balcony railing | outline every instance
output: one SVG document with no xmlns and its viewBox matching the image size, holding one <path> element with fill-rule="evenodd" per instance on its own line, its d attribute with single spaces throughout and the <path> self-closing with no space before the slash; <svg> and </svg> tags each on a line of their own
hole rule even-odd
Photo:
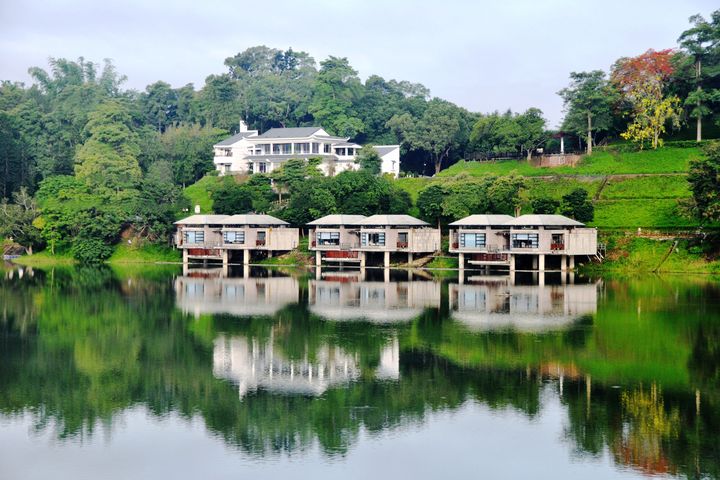
<svg viewBox="0 0 720 480">
<path fill-rule="evenodd" d="M 565 244 L 563 243 L 551 243 L 551 250 L 554 251 L 561 251 L 565 250 Z"/>
<path fill-rule="evenodd" d="M 266 244 L 266 240 L 262 239 L 257 239 L 256 242 L 256 246 L 265 246 Z"/>
<path fill-rule="evenodd" d="M 406 241 L 398 241 L 397 244 L 397 248 L 400 249 L 407 249 L 408 247 L 408 242 Z"/>
</svg>

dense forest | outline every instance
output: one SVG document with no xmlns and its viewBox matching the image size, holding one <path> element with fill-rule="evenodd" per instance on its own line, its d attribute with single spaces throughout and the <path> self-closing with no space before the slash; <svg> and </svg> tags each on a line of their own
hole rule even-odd
<svg viewBox="0 0 720 480">
<path fill-rule="evenodd" d="M 108 59 L 101 65 L 87 60 L 49 59 L 49 68 L 30 67 L 31 85 L 4 80 L 0 85 L 0 194 L 0 235 L 27 247 L 71 250 L 78 259 L 106 258 L 123 231 L 129 230 L 149 240 L 166 241 L 177 212 L 190 207 L 181 190 L 213 170 L 211 145 L 237 130 L 240 118 L 260 131 L 279 126 L 321 125 L 333 134 L 345 136 L 363 144 L 402 144 L 401 168 L 405 174 L 433 174 L 459 160 L 504 156 L 529 157 L 536 152 L 558 150 L 558 132 L 549 130 L 541 110 L 531 107 L 522 112 L 475 113 L 432 95 L 424 85 L 371 75 L 363 81 L 346 58 L 330 57 L 317 63 L 307 52 L 255 46 L 225 60 L 226 73 L 208 76 L 200 90 L 191 84 L 176 89 L 162 80 L 147 86 L 143 92 L 123 88 L 125 78 Z M 699 16 L 690 17 L 690 28 L 680 35 L 676 49 L 649 50 L 638 56 L 618 59 L 608 71 L 571 72 L 569 85 L 560 91 L 567 112 L 561 129 L 567 139 L 566 146 L 592 152 L 592 146 L 619 139 L 639 148 L 658 148 L 670 131 L 692 127 L 697 141 L 703 140 L 703 127 L 717 123 L 720 103 L 720 9 L 707 20 Z M 271 177 L 260 177 L 241 187 L 224 183 L 215 194 L 233 208 L 269 211 L 299 224 L 319 213 L 342 208 L 344 213 L 403 212 L 412 204 L 389 180 L 376 177 L 371 158 L 361 170 L 333 179 L 320 179 L 312 165 L 289 165 Z M 487 179 L 459 193 L 458 213 L 483 208 L 511 213 L 515 206 L 505 201 L 521 186 L 512 178 Z M 487 201 L 464 203 L 480 193 L 487 196 Z M 420 210 L 437 219 L 430 206 Z"/>
</svg>

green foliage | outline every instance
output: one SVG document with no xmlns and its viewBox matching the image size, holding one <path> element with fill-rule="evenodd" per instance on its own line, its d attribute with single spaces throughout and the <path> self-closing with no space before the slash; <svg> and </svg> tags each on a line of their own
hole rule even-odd
<svg viewBox="0 0 720 480">
<path fill-rule="evenodd" d="M 208 126 L 201 126 L 197 124 L 179 124 L 181 125 L 167 127 L 159 139 L 159 157 L 171 163 L 175 183 L 182 185 L 193 183 L 203 177 L 206 173 L 214 170 L 213 159 L 213 145 L 226 136 L 228 131 Z"/>
<path fill-rule="evenodd" d="M 480 154 L 517 152 L 526 155 L 529 160 L 533 151 L 546 141 L 547 136 L 545 132 L 545 121 L 540 110 L 536 108 L 531 108 L 521 114 L 513 113 L 509 110 L 503 114 L 496 112 L 480 117 L 473 126 L 469 137 L 472 150 Z"/>
<path fill-rule="evenodd" d="M 588 197 L 587 191 L 579 187 L 568 194 L 563 196 L 560 206 L 560 213 L 583 223 L 591 222 L 594 217 L 594 207 L 591 201 Z"/>
<path fill-rule="evenodd" d="M 422 218 L 431 223 L 440 223 L 443 216 L 444 216 L 443 203 L 447 194 L 446 189 L 440 184 L 432 184 L 421 190 L 418 194 L 416 204 Z"/>
<path fill-rule="evenodd" d="M 693 160 L 690 165 L 690 172 L 688 176 L 688 180 L 692 194 L 694 203 L 693 210 L 698 217 L 706 221 L 720 221 L 720 142 L 713 142 L 704 148 L 705 156 L 699 159 Z"/>
<path fill-rule="evenodd" d="M 99 263 L 109 258 L 113 252 L 113 248 L 105 243 L 102 239 L 94 238 L 80 238 L 74 241 L 70 251 L 73 257 L 80 263 Z"/>
<path fill-rule="evenodd" d="M 560 206 L 560 202 L 559 201 L 549 197 L 536 197 L 531 200 L 531 204 L 532 212 L 536 214 L 555 214 Z"/>
<path fill-rule="evenodd" d="M 378 175 L 381 173 L 382 165 L 382 160 L 376 149 L 371 145 L 367 144 L 361 148 L 356 161 L 359 165 L 361 170 L 366 171 L 374 175 Z"/>
<path fill-rule="evenodd" d="M 41 232 L 36 226 L 35 222 L 39 214 L 36 202 L 28 193 L 24 186 L 20 191 L 13 194 L 13 203 L 8 203 L 6 199 L 0 200 L 0 239 L 12 238 L 14 242 L 25 247 L 30 252 L 35 248 L 41 245 L 42 241 Z"/>
<path fill-rule="evenodd" d="M 294 192 L 291 198 L 287 209 L 283 212 L 283 216 L 286 220 L 294 225 L 304 225 L 309 222 L 320 217 L 337 212 L 337 202 L 329 187 L 329 180 L 317 180 L 301 184 L 298 189 Z"/>
<path fill-rule="evenodd" d="M 252 211 L 252 203 L 253 197 L 251 189 L 246 185 L 238 184 L 233 177 L 224 177 L 222 183 L 214 188 L 212 195 L 212 199 L 215 213 L 229 215 L 246 213 Z"/>
</svg>

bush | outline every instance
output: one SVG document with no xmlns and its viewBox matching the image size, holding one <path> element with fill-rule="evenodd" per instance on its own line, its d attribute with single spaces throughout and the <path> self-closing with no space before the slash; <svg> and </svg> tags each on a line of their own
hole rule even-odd
<svg viewBox="0 0 720 480">
<path fill-rule="evenodd" d="M 562 200 L 560 208 L 562 214 L 575 219 L 580 222 L 589 222 L 593 220 L 594 216 L 594 207 L 588 196 L 587 191 L 581 188 L 577 188 L 568 194 L 562 197 Z"/>
<path fill-rule="evenodd" d="M 538 197 L 531 200 L 531 206 L 533 213 L 538 214 L 555 214 L 560 205 L 560 202 L 556 200 L 549 197 Z"/>
<path fill-rule="evenodd" d="M 113 254 L 113 247 L 104 243 L 102 240 L 89 238 L 90 239 L 76 239 L 73 243 L 71 250 L 72 256 L 81 263 L 87 264 L 100 263 L 108 259 Z"/>
</svg>

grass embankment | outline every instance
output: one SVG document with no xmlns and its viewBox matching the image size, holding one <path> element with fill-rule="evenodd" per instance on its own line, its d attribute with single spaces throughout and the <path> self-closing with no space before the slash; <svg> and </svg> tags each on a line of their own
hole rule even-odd
<svg viewBox="0 0 720 480">
<path fill-rule="evenodd" d="M 186 187 L 183 192 L 190 202 L 191 206 L 190 211 L 193 212 L 196 205 L 200 205 L 200 211 L 204 214 L 212 212 L 213 202 L 210 193 L 214 185 L 221 181 L 219 176 L 206 175 L 195 183 Z M 178 212 L 178 218 L 185 217 L 189 214 L 186 212 Z"/>
<path fill-rule="evenodd" d="M 143 264 L 163 263 L 170 262 L 174 263 L 182 260 L 182 256 L 179 251 L 163 245 L 145 244 L 138 246 L 132 246 L 125 244 L 119 244 L 112 255 L 105 263 L 112 265 Z M 41 267 L 64 266 L 74 265 L 78 262 L 67 252 L 52 254 L 47 250 L 31 255 L 26 255 L 13 260 L 13 262 L 22 265 L 34 267 Z"/>
<path fill-rule="evenodd" d="M 298 248 L 285 254 L 267 258 L 257 262 L 252 262 L 258 264 L 272 266 L 297 266 L 314 265 L 314 253 L 309 251 L 309 241 L 308 237 L 302 237 L 299 242 Z"/>
</svg>

